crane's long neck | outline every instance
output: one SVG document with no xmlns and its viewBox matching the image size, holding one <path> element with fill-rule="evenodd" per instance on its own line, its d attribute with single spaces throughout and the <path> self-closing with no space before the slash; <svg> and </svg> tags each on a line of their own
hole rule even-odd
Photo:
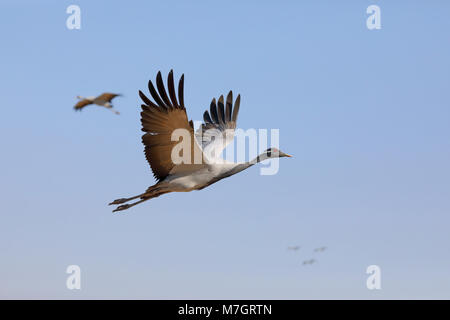
<svg viewBox="0 0 450 320">
<path fill-rule="evenodd" d="M 273 158 L 274 157 L 269 157 L 267 153 L 265 152 L 263 153 L 259 155 L 254 159 L 251 161 L 249 161 L 253 164 L 252 165 L 263 161 L 269 159 Z"/>
<path fill-rule="evenodd" d="M 250 161 L 237 164 L 236 167 L 234 167 L 231 174 L 235 174 L 244 170 L 256 164 L 265 160 L 273 158 L 267 155 L 267 153 L 262 153 L 252 160 Z"/>
</svg>

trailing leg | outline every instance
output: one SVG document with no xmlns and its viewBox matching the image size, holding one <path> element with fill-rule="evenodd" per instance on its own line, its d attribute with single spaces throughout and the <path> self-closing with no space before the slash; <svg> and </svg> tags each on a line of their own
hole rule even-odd
<svg viewBox="0 0 450 320">
<path fill-rule="evenodd" d="M 145 193 L 141 194 L 139 194 L 139 195 L 128 198 L 123 198 L 117 199 L 107 205 L 113 205 L 120 204 L 136 199 L 141 197 L 145 195 Z"/>
<path fill-rule="evenodd" d="M 126 198 L 118 199 L 109 204 L 121 204 L 138 198 L 142 199 L 133 203 L 120 205 L 115 209 L 112 211 L 115 212 L 125 210 L 150 199 L 154 198 L 166 193 L 173 192 L 166 187 L 168 186 L 165 187 L 161 185 L 156 184 L 156 185 L 149 187 L 145 193 L 130 198 Z"/>
</svg>

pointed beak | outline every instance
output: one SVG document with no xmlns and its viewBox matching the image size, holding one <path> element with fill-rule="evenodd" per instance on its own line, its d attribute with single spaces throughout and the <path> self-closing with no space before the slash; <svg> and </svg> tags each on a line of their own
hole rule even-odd
<svg viewBox="0 0 450 320">
<path fill-rule="evenodd" d="M 293 157 L 293 156 L 288 154 L 284 154 L 285 157 Z"/>
</svg>

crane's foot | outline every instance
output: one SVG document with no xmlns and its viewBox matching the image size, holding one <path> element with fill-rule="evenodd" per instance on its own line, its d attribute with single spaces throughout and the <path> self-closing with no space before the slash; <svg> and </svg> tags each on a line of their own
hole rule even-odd
<svg viewBox="0 0 450 320">
<path fill-rule="evenodd" d="M 117 199 L 110 203 L 108 204 L 111 205 L 121 204 L 128 201 L 130 200 L 127 198 L 119 198 L 121 199 Z"/>
<path fill-rule="evenodd" d="M 125 210 L 131 207 L 131 205 L 129 204 L 124 204 L 126 205 L 122 205 L 113 210 L 113 212 L 115 212 Z"/>
</svg>

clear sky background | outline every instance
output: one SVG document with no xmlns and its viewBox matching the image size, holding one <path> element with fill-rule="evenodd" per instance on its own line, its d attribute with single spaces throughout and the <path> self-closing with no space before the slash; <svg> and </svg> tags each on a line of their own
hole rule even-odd
<svg viewBox="0 0 450 320">
<path fill-rule="evenodd" d="M 0 145 L 0 298 L 189 298 L 193 299 L 240 298 L 270 299 L 333 298 L 385 299 L 398 298 L 450 298 L 450 112 L 449 99 L 450 76 L 449 1 L 242 1 L 236 2 L 182 1 L 6 1 L 0 3 L 0 89 L 1 94 Z M 295 158 L 281 159 L 279 173 L 272 176 L 260 176 L 257 166 L 201 191 L 165 195 L 117 215 L 107 203 L 117 198 L 140 193 L 154 182 L 141 145 L 139 89 L 147 90 L 147 83 L 160 69 L 165 75 L 173 67 L 176 78 L 185 73 L 185 101 L 190 119 L 200 120 L 211 99 L 231 90 L 242 95 L 239 128 L 280 128 L 280 148 Z M 76 95 L 96 95 L 107 90 L 125 95 L 113 101 L 121 116 L 95 106 L 77 114 L 73 110 Z M 372 4 L 380 5 L 382 30 L 369 31 L 366 26 L 366 8 Z M 81 267 L 81 291 L 66 289 L 66 268 L 73 263 Z M 381 266 L 381 291 L 366 289 L 366 267 L 373 264 Z M 81 30 L 66 29 L 66 8 L 73 3 L 81 7 Z M 317 264 L 302 267 L 302 260 L 317 258 Z M 312 253 L 314 248 L 324 245 L 329 249 L 322 253 Z M 298 252 L 287 251 L 289 245 L 302 245 Z"/>
</svg>

